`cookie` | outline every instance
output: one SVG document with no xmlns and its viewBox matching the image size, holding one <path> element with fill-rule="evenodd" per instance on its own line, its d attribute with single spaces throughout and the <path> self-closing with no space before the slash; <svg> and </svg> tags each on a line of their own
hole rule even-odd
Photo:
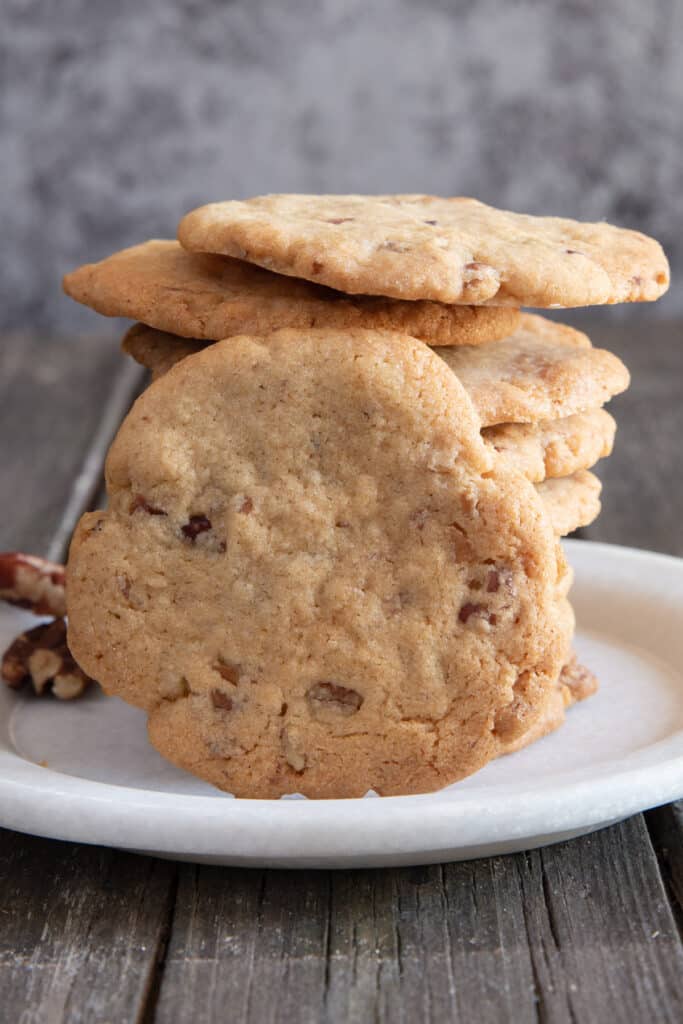
<svg viewBox="0 0 683 1024">
<path fill-rule="evenodd" d="M 244 201 L 215 202 L 192 211 L 181 220 L 177 236 L 187 250 L 231 255 L 281 273 L 310 280 L 350 293 L 384 295 L 400 299 L 431 300 L 446 303 L 554 307 L 655 300 L 666 291 L 669 281 L 668 263 L 659 243 L 639 233 L 603 223 L 585 223 L 552 217 L 536 217 L 496 209 L 468 197 L 443 198 L 421 195 L 364 196 L 267 195 Z"/>
<path fill-rule="evenodd" d="M 117 253 L 100 262 L 81 267 L 64 277 L 64 289 L 69 296 L 105 315 L 129 317 L 175 335 L 206 340 L 218 340 L 241 333 L 267 333 L 279 328 L 361 328 L 393 330 L 413 335 L 433 345 L 472 345 L 508 336 L 517 325 L 519 315 L 517 309 L 446 305 L 425 301 L 410 302 L 371 296 L 351 297 L 308 281 L 285 277 L 246 262 L 227 257 L 186 252 L 176 241 L 152 240 Z"/>
<path fill-rule="evenodd" d="M 601 510 L 600 495 L 602 485 L 599 479 L 587 470 L 581 470 L 570 476 L 546 480 L 535 485 L 554 529 L 559 536 L 565 536 L 575 530 L 588 525 L 596 519 Z"/>
<path fill-rule="evenodd" d="M 611 451 L 616 425 L 613 419 L 605 410 L 598 409 L 557 420 L 541 421 L 536 424 L 505 423 L 483 429 L 483 439 L 516 470 L 535 483 L 550 477 L 569 476 L 578 469 L 588 468 Z M 153 381 L 162 376 L 178 362 L 207 346 L 201 342 L 182 339 L 137 323 L 125 334 L 121 349 L 151 371 Z"/>
<path fill-rule="evenodd" d="M 149 327 L 141 322 L 132 326 L 125 334 L 121 344 L 122 351 L 150 371 L 153 382 L 163 376 L 174 366 L 189 356 L 208 348 L 207 343 L 196 339 L 187 339 Z"/>
<path fill-rule="evenodd" d="M 572 653 L 570 660 L 563 668 L 558 679 L 556 688 L 548 694 L 545 714 L 538 718 L 528 732 L 507 743 L 501 742 L 500 754 L 512 753 L 532 743 L 560 727 L 565 719 L 565 711 L 578 702 L 591 696 L 598 690 L 598 680 L 591 671 L 578 663 L 575 653 Z"/>
<path fill-rule="evenodd" d="M 593 348 L 585 334 L 537 315 L 523 314 L 519 329 L 509 338 L 482 346 L 441 349 L 439 353 L 466 388 L 485 426 L 503 423 L 535 423 L 542 420 L 563 418 L 601 405 L 628 387 L 630 374 L 619 358 L 608 351 Z"/>
<path fill-rule="evenodd" d="M 556 539 L 532 484 L 498 464 L 480 437 L 477 415 L 461 385 L 429 348 L 411 337 L 374 332 L 283 331 L 262 338 L 238 337 L 217 343 L 182 361 L 140 395 L 111 446 L 106 469 L 109 509 L 83 516 L 72 543 L 67 572 L 70 647 L 83 669 L 94 671 L 105 690 L 147 710 L 151 741 L 164 756 L 223 789 L 248 797 L 275 797 L 296 791 L 311 797 L 356 797 L 372 788 L 382 795 L 431 791 L 472 773 L 498 753 L 500 721 L 510 742 L 531 727 L 568 656 L 570 642 L 565 603 L 557 598 L 561 566 Z"/>
<path fill-rule="evenodd" d="M 519 330 L 502 341 L 479 345 L 435 350 L 459 377 L 475 406 L 484 426 L 515 422 L 524 423 L 565 417 L 598 406 L 627 387 L 629 382 L 628 371 L 617 357 L 606 351 L 592 348 L 585 334 L 535 315 L 523 314 Z M 153 380 L 163 374 L 171 365 L 206 346 L 202 341 L 185 339 L 136 324 L 123 339 L 123 350 L 152 371 Z"/>
<path fill-rule="evenodd" d="M 514 468 L 535 483 L 548 478 L 568 476 L 580 469 L 587 469 L 611 453 L 617 424 L 605 409 L 595 409 L 559 419 L 541 421 L 537 423 L 507 423 L 485 428 L 482 432 L 485 441 Z"/>
</svg>

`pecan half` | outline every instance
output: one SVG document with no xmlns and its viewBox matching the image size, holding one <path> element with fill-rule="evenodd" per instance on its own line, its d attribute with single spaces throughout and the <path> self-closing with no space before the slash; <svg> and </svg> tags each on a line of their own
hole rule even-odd
<svg viewBox="0 0 683 1024">
<path fill-rule="evenodd" d="M 62 616 L 66 613 L 65 596 L 65 567 L 39 557 L 17 552 L 1 552 L 0 557 L 0 599 L 27 609 L 38 615 Z"/>
<path fill-rule="evenodd" d="M 200 533 L 208 531 L 212 529 L 212 523 L 206 516 L 201 514 L 191 516 L 188 522 L 181 527 L 181 531 L 186 538 L 193 542 Z"/>
<path fill-rule="evenodd" d="M 217 688 L 212 688 L 210 696 L 213 707 L 218 710 L 229 711 L 233 710 L 233 699 L 224 691 Z"/>
<path fill-rule="evenodd" d="M 34 691 L 39 695 L 51 692 L 60 699 L 72 699 L 84 693 L 92 681 L 75 662 L 66 642 L 66 625 L 62 617 L 50 622 L 39 625 L 17 637 L 3 655 L 0 673 L 4 681 L 12 688 L 19 689 L 30 682 Z"/>
<path fill-rule="evenodd" d="M 241 671 L 241 666 L 236 663 L 219 656 L 211 667 L 220 674 L 222 678 L 234 685 L 239 682 Z"/>
<path fill-rule="evenodd" d="M 464 624 L 468 623 L 469 619 L 473 617 L 481 619 L 487 622 L 491 625 L 496 625 L 497 621 L 497 616 L 488 609 L 485 605 L 476 603 L 466 602 L 460 609 L 458 616 L 460 622 Z"/>
<path fill-rule="evenodd" d="M 324 710 L 328 709 L 346 716 L 354 714 L 360 709 L 364 700 L 363 696 L 357 691 L 332 682 L 324 681 L 315 684 L 307 690 L 306 696 L 312 710 Z"/>
</svg>

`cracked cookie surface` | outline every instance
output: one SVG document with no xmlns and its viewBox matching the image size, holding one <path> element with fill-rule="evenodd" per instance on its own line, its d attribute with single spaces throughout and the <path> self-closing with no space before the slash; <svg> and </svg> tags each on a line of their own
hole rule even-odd
<svg viewBox="0 0 683 1024">
<path fill-rule="evenodd" d="M 531 728 L 568 657 L 571 627 L 558 576 L 564 569 L 555 537 L 533 486 L 520 475 L 500 467 L 480 437 L 477 414 L 458 380 L 427 346 L 409 337 L 364 331 L 308 332 L 286 330 L 261 338 L 240 337 L 212 345 L 178 364 L 139 397 L 112 446 L 107 463 L 108 511 L 86 514 L 75 535 L 68 564 L 69 643 L 76 658 L 108 691 L 148 710 L 151 741 L 166 757 L 227 791 L 250 797 L 275 797 L 295 791 L 316 798 L 429 791 L 475 771 L 498 753 L 503 734 L 507 743 Z"/>
<path fill-rule="evenodd" d="M 442 198 L 424 195 L 308 195 L 284 194 L 208 204 L 189 213 L 179 223 L 178 238 L 191 251 L 219 253 L 247 260 L 286 275 L 309 279 L 349 293 L 362 293 L 454 303 L 549 307 L 654 300 L 666 291 L 669 281 L 668 263 L 660 245 L 650 237 L 605 223 L 585 223 L 561 218 L 531 216 L 497 209 L 467 197 Z"/>
<path fill-rule="evenodd" d="M 249 263 L 229 257 L 186 252 L 175 240 L 152 240 L 119 252 L 99 262 L 80 267 L 64 277 L 64 288 L 69 296 L 104 315 L 134 318 L 157 329 L 192 339 L 219 340 L 238 334 L 262 334 L 280 328 L 359 328 L 391 330 L 409 334 L 435 346 L 463 344 L 473 345 L 507 336 L 515 329 L 520 315 L 515 308 L 446 305 L 427 301 L 406 301 L 373 296 L 349 296 L 317 284 L 276 274 Z"/>
</svg>

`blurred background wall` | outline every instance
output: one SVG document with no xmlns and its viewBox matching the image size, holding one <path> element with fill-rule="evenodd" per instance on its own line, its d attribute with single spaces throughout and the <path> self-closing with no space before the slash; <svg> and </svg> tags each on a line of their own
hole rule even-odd
<svg viewBox="0 0 683 1024">
<path fill-rule="evenodd" d="M 3 0 L 0 36 L 0 224 L 0 327 L 52 331 L 106 331 L 109 324 L 61 296 L 59 281 L 65 270 L 151 236 L 172 236 L 181 213 L 202 202 L 272 191 L 416 191 L 471 195 L 522 211 L 611 220 L 655 234 L 663 241 L 676 270 L 683 262 L 683 59 L 683 4 L 678 0 L 466 0 L 232 0 Z M 646 312 L 650 317 L 683 313 L 683 289 L 674 287 L 666 300 Z"/>
</svg>

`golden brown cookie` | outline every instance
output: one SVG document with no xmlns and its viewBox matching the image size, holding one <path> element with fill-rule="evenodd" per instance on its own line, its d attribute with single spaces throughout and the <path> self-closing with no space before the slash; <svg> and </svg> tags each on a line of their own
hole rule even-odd
<svg viewBox="0 0 683 1024">
<path fill-rule="evenodd" d="M 186 339 L 170 333 L 157 330 L 142 323 L 137 323 L 126 332 L 121 344 L 122 351 L 130 356 L 137 362 L 150 371 L 153 382 L 163 376 L 174 366 L 189 356 L 207 348 L 210 343 L 204 342 L 197 339 Z"/>
<path fill-rule="evenodd" d="M 588 525 L 596 519 L 601 510 L 600 495 L 602 486 L 600 480 L 593 474 L 586 470 L 581 470 L 570 476 L 546 480 L 535 485 L 555 531 L 560 536 L 565 536 L 575 530 Z"/>
<path fill-rule="evenodd" d="M 534 489 L 521 475 L 501 468 L 480 438 L 478 418 L 461 385 L 427 346 L 407 336 L 361 331 L 284 331 L 262 338 L 238 337 L 208 347 L 178 364 L 142 394 L 123 424 L 107 459 L 108 511 L 86 514 L 74 536 L 67 573 L 70 648 L 85 670 L 92 670 L 107 691 L 148 710 L 150 739 L 166 758 L 240 796 L 273 797 L 297 791 L 313 797 L 358 797 L 371 788 L 382 794 L 430 791 L 471 773 L 498 753 L 500 723 L 509 742 L 532 726 L 567 657 L 570 643 L 566 602 L 557 597 L 562 566 L 555 537 Z"/>
<path fill-rule="evenodd" d="M 485 426 L 511 422 L 524 423 L 561 418 L 598 407 L 629 386 L 629 373 L 619 358 L 606 350 L 592 348 L 586 334 L 536 315 L 523 314 L 518 330 L 508 338 L 482 346 L 442 349 L 437 352 L 458 376 L 468 392 Z"/>
<path fill-rule="evenodd" d="M 509 743 L 501 743 L 501 754 L 512 753 L 532 743 L 560 727 L 564 723 L 566 710 L 576 703 L 593 695 L 598 690 L 598 680 L 591 671 L 578 663 L 576 655 L 573 651 L 570 660 L 562 669 L 555 689 L 548 694 L 545 714 L 536 721 L 529 731 Z"/>
<path fill-rule="evenodd" d="M 541 421 L 535 424 L 507 423 L 485 428 L 482 432 L 483 439 L 513 467 L 535 483 L 549 477 L 569 476 L 578 469 L 589 468 L 611 452 L 616 426 L 614 420 L 605 410 L 597 409 L 561 419 Z M 180 338 L 137 323 L 125 334 L 121 349 L 151 371 L 153 381 L 162 376 L 178 362 L 206 347 L 205 343 Z"/>
<path fill-rule="evenodd" d="M 668 263 L 659 243 L 639 233 L 602 223 L 585 223 L 552 217 L 537 217 L 496 209 L 467 197 L 441 198 L 422 195 L 365 196 L 359 195 L 266 195 L 247 200 L 211 203 L 187 214 L 179 224 L 178 238 L 188 250 L 235 256 L 283 274 L 311 280 L 346 292 L 455 303 L 548 307 L 575 306 L 656 299 L 667 290 L 669 279 Z"/>
<path fill-rule="evenodd" d="M 585 334 L 533 315 L 523 314 L 520 329 L 508 338 L 481 346 L 466 346 L 435 350 L 458 376 L 475 405 L 484 426 L 513 422 L 525 423 L 566 417 L 577 412 L 595 408 L 628 386 L 628 371 L 617 357 L 606 351 L 592 348 Z M 204 341 L 185 339 L 141 325 L 134 325 L 123 339 L 123 350 L 152 371 L 153 380 L 186 356 L 205 347 Z"/>
<path fill-rule="evenodd" d="M 482 432 L 485 441 L 512 466 L 534 483 L 550 478 L 569 476 L 578 470 L 591 468 L 598 460 L 611 454 L 617 424 L 605 409 L 595 409 L 559 419 L 540 421 L 536 423 L 507 423 L 485 428 Z"/>
<path fill-rule="evenodd" d="M 176 241 L 152 240 L 116 253 L 100 262 L 83 266 L 64 277 L 64 289 L 69 296 L 105 315 L 133 318 L 163 331 L 190 338 L 218 340 L 241 333 L 266 333 L 279 328 L 362 328 L 391 330 L 413 335 L 432 345 L 473 345 L 507 336 L 516 328 L 519 316 L 517 309 L 446 305 L 427 301 L 410 302 L 371 296 L 352 297 L 313 283 L 276 274 L 249 263 L 227 257 L 186 252 Z"/>
</svg>

